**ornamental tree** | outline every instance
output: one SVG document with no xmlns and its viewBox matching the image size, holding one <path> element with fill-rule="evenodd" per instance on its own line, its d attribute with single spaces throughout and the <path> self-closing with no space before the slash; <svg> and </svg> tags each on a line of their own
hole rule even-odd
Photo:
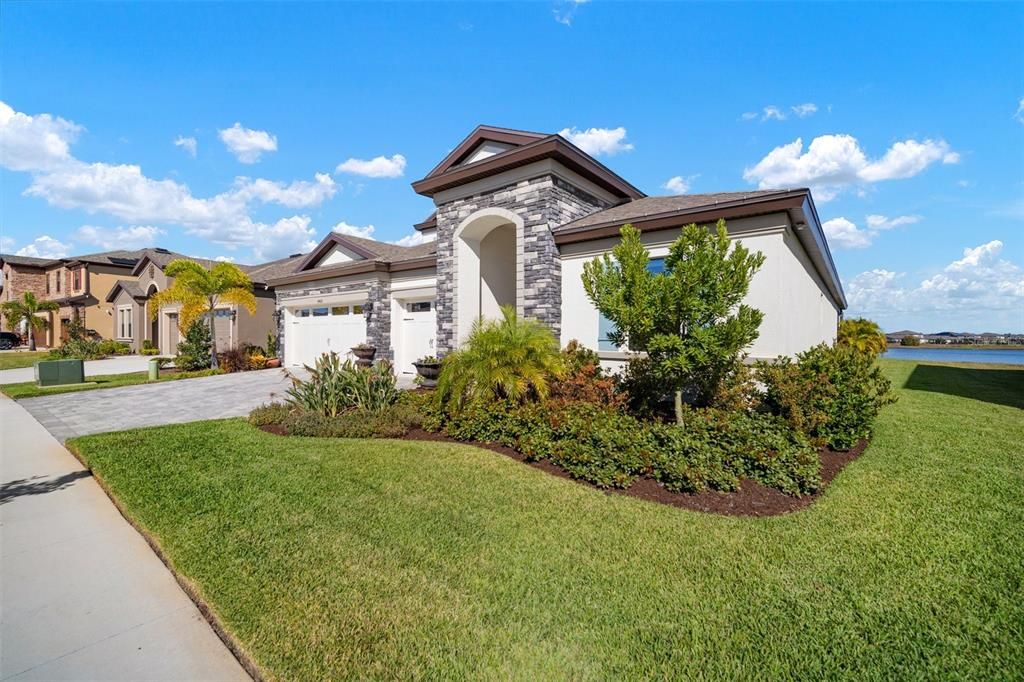
<svg viewBox="0 0 1024 682">
<path fill-rule="evenodd" d="M 242 306 L 252 315 L 256 310 L 256 301 L 251 280 L 238 266 L 225 262 L 216 263 L 208 270 L 198 263 L 184 259 L 178 259 L 170 262 L 164 270 L 166 276 L 173 279 L 171 286 L 152 295 L 149 310 L 151 319 L 155 318 L 162 306 L 173 304 L 180 304 L 178 327 L 187 331 L 200 317 L 207 316 L 211 339 L 210 352 L 210 368 L 217 368 L 217 355 L 215 326 L 215 309 L 222 304 L 234 304 Z"/>
<path fill-rule="evenodd" d="M 649 253 L 640 241 L 640 231 L 629 224 L 620 229 L 621 241 L 610 252 L 584 265 L 583 283 L 587 294 L 598 310 L 616 326 L 608 337 L 616 345 L 647 354 L 656 380 L 674 393 L 676 422 L 683 423 L 683 391 L 691 391 L 695 405 L 709 405 L 722 381 L 740 360 L 742 351 L 757 338 L 763 312 L 742 303 L 753 276 L 764 262 L 764 256 L 728 239 L 725 222 L 720 220 L 714 230 L 694 224 L 683 227 L 680 237 L 670 246 L 663 273 L 653 273 L 648 270 Z"/>
<path fill-rule="evenodd" d="M 887 348 L 886 338 L 878 324 L 871 320 L 864 318 L 853 318 L 844 320 L 839 324 L 837 341 L 838 345 L 851 347 L 860 352 L 873 355 L 877 355 L 885 352 Z"/>
<path fill-rule="evenodd" d="M 27 334 L 29 350 L 36 351 L 35 336 L 34 331 L 46 329 L 49 325 L 48 321 L 41 313 L 59 311 L 59 304 L 53 301 L 39 301 L 33 292 L 26 291 L 20 300 L 16 299 L 0 304 L 0 308 L 10 328 L 14 329 L 24 323 Z"/>
</svg>

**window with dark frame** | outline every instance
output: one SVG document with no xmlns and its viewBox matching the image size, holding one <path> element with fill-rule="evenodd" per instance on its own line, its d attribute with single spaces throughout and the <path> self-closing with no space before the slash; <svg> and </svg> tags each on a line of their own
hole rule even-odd
<svg viewBox="0 0 1024 682">
<path fill-rule="evenodd" d="M 408 312 L 428 312 L 431 310 L 432 304 L 430 301 L 419 301 L 417 302 L 412 302 L 408 304 Z"/>
</svg>

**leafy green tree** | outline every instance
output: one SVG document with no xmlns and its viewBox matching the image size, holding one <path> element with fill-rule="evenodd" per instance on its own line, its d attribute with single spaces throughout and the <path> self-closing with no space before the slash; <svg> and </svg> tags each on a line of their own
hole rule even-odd
<svg viewBox="0 0 1024 682">
<path fill-rule="evenodd" d="M 183 341 L 178 343 L 175 364 L 178 369 L 185 371 L 201 370 L 209 367 L 209 361 L 212 342 L 212 338 L 209 326 L 200 319 L 187 328 Z"/>
<path fill-rule="evenodd" d="M 519 402 L 535 399 L 543 400 L 549 393 L 551 379 L 562 376 L 564 372 L 563 364 L 557 340 L 549 329 L 538 321 L 519 319 L 513 306 L 503 306 L 501 320 L 477 319 L 464 346 L 444 358 L 437 388 L 439 400 L 457 410 L 467 401 L 478 399 L 506 399 Z"/>
<path fill-rule="evenodd" d="M 180 304 L 179 319 L 179 329 L 188 329 L 203 316 L 207 317 L 211 337 L 210 354 L 210 368 L 217 368 L 217 354 L 214 323 L 214 313 L 217 307 L 224 304 L 234 304 L 242 306 L 252 315 L 256 310 L 256 301 L 251 280 L 237 265 L 224 262 L 215 264 L 209 270 L 194 261 L 179 258 L 169 263 L 164 271 L 166 276 L 173 279 L 171 286 L 151 296 L 150 319 L 154 319 L 163 305 Z"/>
<path fill-rule="evenodd" d="M 887 345 L 886 338 L 880 327 L 874 321 L 863 318 L 843 319 L 839 326 L 837 341 L 838 345 L 851 347 L 860 352 L 875 355 L 885 352 Z"/>
<path fill-rule="evenodd" d="M 49 326 L 48 320 L 38 313 L 59 311 L 59 304 L 53 301 L 41 301 L 37 299 L 34 293 L 25 291 L 21 300 L 11 300 L 0 305 L 4 316 L 10 328 L 14 329 L 24 323 L 27 331 L 29 350 L 37 350 L 33 331 L 45 329 Z"/>
<path fill-rule="evenodd" d="M 621 229 L 621 241 L 609 253 L 584 265 L 583 283 L 588 296 L 601 313 L 616 325 L 609 337 L 615 344 L 647 353 L 654 378 L 674 392 L 677 423 L 683 423 L 683 391 L 693 391 L 695 405 L 709 405 L 723 379 L 735 368 L 743 350 L 757 338 L 763 312 L 742 303 L 754 274 L 764 262 L 764 256 L 728 239 L 725 222 L 719 221 L 714 231 L 694 224 L 686 226 L 670 248 L 663 273 L 653 273 L 648 270 L 649 255 L 640 238 L 640 231 L 628 224 Z"/>
<path fill-rule="evenodd" d="M 908 335 L 900 338 L 900 345 L 906 347 L 912 347 L 921 346 L 921 341 L 919 337 L 913 336 Z"/>
</svg>

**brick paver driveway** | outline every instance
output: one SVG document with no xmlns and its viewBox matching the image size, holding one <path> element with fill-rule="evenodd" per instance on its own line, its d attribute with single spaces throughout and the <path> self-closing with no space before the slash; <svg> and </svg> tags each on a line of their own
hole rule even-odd
<svg viewBox="0 0 1024 682">
<path fill-rule="evenodd" d="M 68 393 L 21 400 L 19 404 L 27 410 L 60 442 L 82 435 L 150 426 L 248 415 L 253 408 L 265 403 L 281 399 L 291 382 L 281 369 L 264 370 L 75 393 Z"/>
</svg>

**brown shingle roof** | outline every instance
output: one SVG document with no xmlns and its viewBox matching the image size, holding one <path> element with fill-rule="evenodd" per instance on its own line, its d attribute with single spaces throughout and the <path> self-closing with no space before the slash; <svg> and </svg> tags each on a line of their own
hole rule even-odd
<svg viewBox="0 0 1024 682">
<path fill-rule="evenodd" d="M 65 262 L 78 262 L 128 267 L 133 267 L 142 256 L 145 250 L 141 249 L 137 250 L 114 250 L 72 257 L 65 259 Z"/>
<path fill-rule="evenodd" d="M 372 239 L 344 235 L 346 240 L 354 242 L 365 249 L 375 254 L 375 260 L 380 260 L 384 262 L 398 262 L 430 255 L 436 254 L 436 243 L 432 241 L 414 246 L 405 246 L 377 241 Z"/>
<path fill-rule="evenodd" d="M 557 227 L 553 230 L 555 233 L 618 222 L 625 224 L 633 220 L 697 208 L 712 207 L 722 203 L 741 202 L 747 199 L 760 199 L 777 194 L 782 194 L 793 191 L 788 189 L 778 190 L 756 190 L 744 191 L 645 197 L 599 211 L 577 220 Z"/>
<path fill-rule="evenodd" d="M 0 254 L 0 262 L 6 262 L 15 265 L 30 267 L 37 267 L 41 268 L 56 264 L 60 260 L 21 256 L 10 254 Z"/>
</svg>

